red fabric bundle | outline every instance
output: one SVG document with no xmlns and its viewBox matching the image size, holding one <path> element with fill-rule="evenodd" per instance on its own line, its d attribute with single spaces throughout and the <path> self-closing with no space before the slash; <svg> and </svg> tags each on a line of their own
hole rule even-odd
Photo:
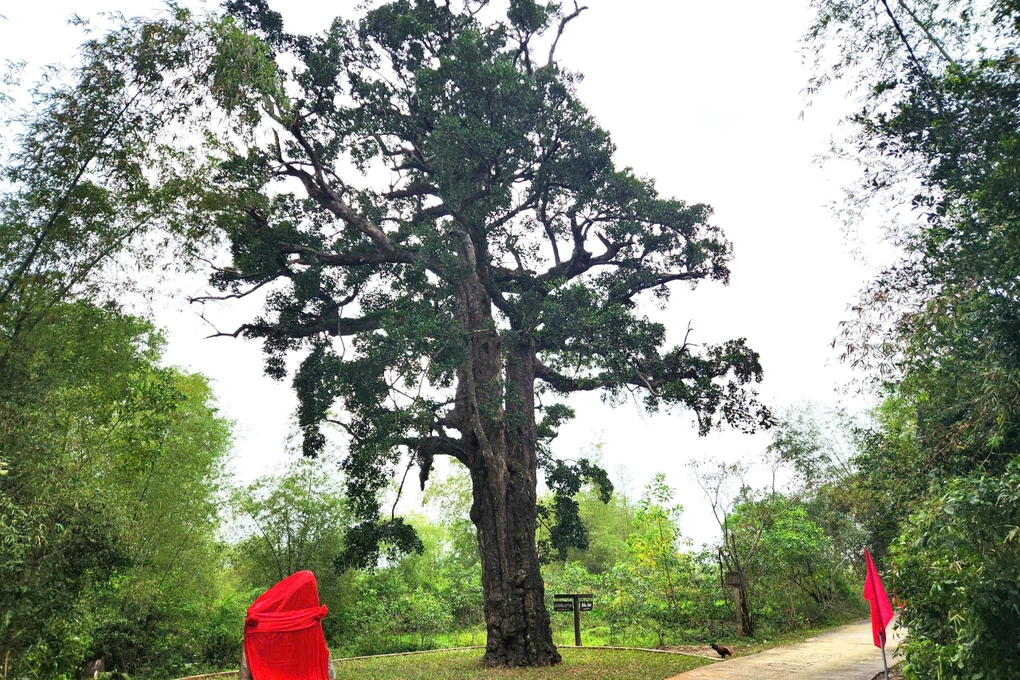
<svg viewBox="0 0 1020 680">
<path fill-rule="evenodd" d="M 311 571 L 300 571 L 281 581 L 260 596 L 248 610 L 245 625 L 244 646 L 246 658 L 253 680 L 328 680 L 329 656 L 320 622 L 327 614 L 327 607 L 319 605 L 316 580 Z"/>
</svg>

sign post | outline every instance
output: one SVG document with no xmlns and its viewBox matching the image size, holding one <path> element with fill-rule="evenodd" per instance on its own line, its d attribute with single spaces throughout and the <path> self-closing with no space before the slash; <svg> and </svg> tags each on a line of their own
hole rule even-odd
<svg viewBox="0 0 1020 680">
<path fill-rule="evenodd" d="M 737 633 L 738 637 L 744 637 L 745 632 L 741 597 L 742 585 L 742 580 L 739 572 L 727 572 L 725 576 L 726 585 L 732 588 L 736 612 Z"/>
<path fill-rule="evenodd" d="M 553 603 L 555 612 L 573 612 L 575 638 L 575 646 L 582 647 L 580 631 L 580 612 L 585 611 L 593 611 L 593 594 L 574 594 L 554 594 L 554 601 Z"/>
</svg>

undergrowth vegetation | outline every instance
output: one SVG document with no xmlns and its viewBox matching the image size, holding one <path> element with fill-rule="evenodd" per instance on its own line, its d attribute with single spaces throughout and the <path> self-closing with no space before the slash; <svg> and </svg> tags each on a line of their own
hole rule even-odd
<svg viewBox="0 0 1020 680">
<path fill-rule="evenodd" d="M 583 644 L 645 647 L 708 642 L 736 637 L 736 613 L 731 589 L 723 584 L 725 559 L 736 555 L 743 569 L 745 596 L 756 639 L 843 622 L 865 615 L 854 551 L 859 549 L 857 529 L 848 517 L 837 517 L 817 482 L 810 490 L 795 479 L 784 487 L 751 488 L 738 475 L 748 471 L 726 467 L 720 494 L 729 494 L 729 505 L 721 510 L 729 541 L 695 548 L 682 532 L 683 508 L 673 500 L 674 492 L 663 475 L 656 476 L 636 499 L 619 490 L 605 503 L 598 487 L 584 487 L 576 497 L 579 514 L 588 531 L 588 549 L 544 553 L 543 575 L 549 611 L 555 593 L 592 593 L 594 609 L 581 615 Z M 329 461 L 296 460 L 289 469 L 257 481 L 242 494 L 244 507 L 260 519 L 238 517 L 238 526 L 250 532 L 234 544 L 232 565 L 242 581 L 264 589 L 277 580 L 277 563 L 307 553 L 308 560 L 289 564 L 288 569 L 308 568 L 320 575 L 320 595 L 331 611 L 323 624 L 334 655 L 353 656 L 485 644 L 476 538 L 468 515 L 471 501 L 467 474 L 456 466 L 429 487 L 421 511 L 407 517 L 423 540 L 423 552 L 384 560 L 372 570 L 349 570 L 336 575 L 328 551 L 316 552 L 310 546 L 342 543 L 344 522 L 334 520 L 343 498 L 325 503 L 335 485 L 328 476 Z M 572 615 L 553 612 L 554 638 L 558 644 L 574 644 Z M 784 444 L 778 442 L 765 458 L 792 471 L 792 450 L 777 451 Z M 778 430 L 788 437 L 804 423 L 789 422 Z M 333 523 L 333 536 L 316 535 L 316 528 Z M 551 495 L 541 499 L 551 505 Z"/>
</svg>

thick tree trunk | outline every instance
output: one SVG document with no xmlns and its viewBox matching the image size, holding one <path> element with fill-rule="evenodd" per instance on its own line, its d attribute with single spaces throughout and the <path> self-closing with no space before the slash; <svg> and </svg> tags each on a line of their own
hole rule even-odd
<svg viewBox="0 0 1020 680">
<path fill-rule="evenodd" d="M 476 526 L 482 565 L 482 579 L 487 637 L 485 664 L 507 666 L 541 666 L 559 663 L 561 658 L 553 643 L 549 615 L 544 602 L 544 588 L 536 544 L 536 489 L 537 469 L 534 406 L 534 350 L 532 346 L 515 344 L 508 351 L 503 447 L 502 454 L 494 458 L 495 470 L 487 464 L 471 470 L 474 495 L 471 517 Z"/>
<path fill-rule="evenodd" d="M 541 577 L 535 541 L 535 489 L 528 490 L 521 477 L 511 474 L 503 477 L 511 482 L 500 484 L 490 470 L 483 469 L 471 470 L 474 492 L 471 517 L 476 527 L 482 567 L 482 581 L 487 640 L 484 664 L 498 666 L 540 666 L 558 663 L 561 659 L 553 643 L 549 615 L 544 603 L 544 585 Z"/>
<path fill-rule="evenodd" d="M 472 275 L 459 286 L 461 320 L 469 334 L 469 357 L 459 377 L 458 402 L 465 453 L 473 484 L 472 520 L 476 528 L 482 568 L 482 582 L 487 639 L 484 663 L 493 666 L 543 666 L 558 663 L 561 659 L 552 640 L 550 618 L 544 602 L 544 590 L 536 544 L 536 463 L 534 397 L 535 354 L 533 343 L 514 341 L 507 351 L 508 360 L 504 374 L 504 349 L 491 315 L 491 303 L 477 275 Z"/>
</svg>

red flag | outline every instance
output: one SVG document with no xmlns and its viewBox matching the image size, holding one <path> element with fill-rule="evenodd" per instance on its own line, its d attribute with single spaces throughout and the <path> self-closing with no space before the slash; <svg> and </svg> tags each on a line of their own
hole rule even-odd
<svg viewBox="0 0 1020 680">
<path fill-rule="evenodd" d="M 869 552 L 864 550 L 867 571 L 863 594 L 864 599 L 868 600 L 870 608 L 874 643 L 877 647 L 883 648 L 886 637 L 885 629 L 893 617 L 893 611 L 890 600 L 884 588 L 879 575 Z"/>
</svg>

